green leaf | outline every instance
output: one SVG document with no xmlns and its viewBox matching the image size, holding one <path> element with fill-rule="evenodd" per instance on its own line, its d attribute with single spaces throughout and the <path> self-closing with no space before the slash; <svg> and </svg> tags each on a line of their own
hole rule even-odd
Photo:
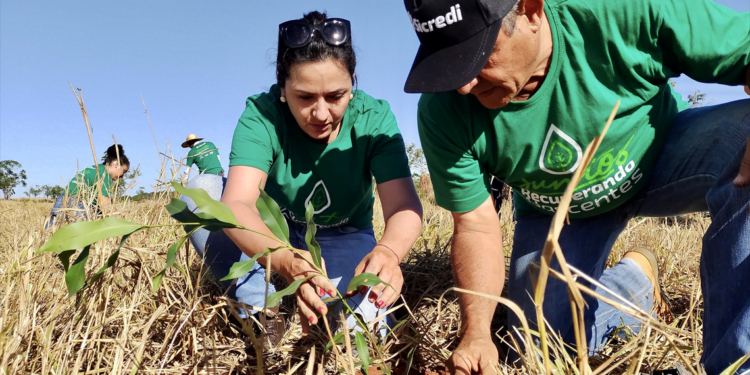
<svg viewBox="0 0 750 375">
<path fill-rule="evenodd" d="M 192 199 L 200 211 L 226 224 L 231 224 L 235 226 L 239 225 L 232 211 L 224 204 L 218 201 L 211 199 L 209 195 L 203 189 L 197 188 L 186 188 L 175 182 L 172 182 L 172 185 L 178 193 L 187 196 Z"/>
<path fill-rule="evenodd" d="M 216 231 L 225 228 L 234 228 L 236 225 L 223 222 L 210 215 L 203 212 L 193 212 L 188 208 L 187 204 L 180 199 L 172 198 L 169 204 L 165 206 L 171 217 L 182 223 L 197 223 L 210 231 Z M 188 233 L 195 229 L 196 225 L 184 225 L 185 232 Z"/>
<path fill-rule="evenodd" d="M 67 272 L 69 268 L 69 258 L 77 251 L 75 250 L 68 250 L 59 253 L 58 256 L 64 268 L 64 271 Z"/>
<path fill-rule="evenodd" d="M 233 280 L 243 276 L 252 270 L 256 263 L 257 259 L 265 255 L 265 253 L 260 253 L 253 256 L 250 260 L 239 262 L 235 262 L 231 267 L 228 274 L 223 278 L 219 281 Z"/>
<path fill-rule="evenodd" d="M 167 259 L 165 268 L 156 275 L 153 280 L 153 285 L 152 292 L 156 293 L 159 287 L 166 272 L 174 263 L 176 259 L 177 253 L 179 249 L 184 243 L 200 226 L 197 226 L 190 232 L 181 238 L 174 244 L 168 249 L 167 255 Z"/>
<path fill-rule="evenodd" d="M 720 375 L 729 375 L 737 373 L 742 365 L 749 359 L 750 359 L 750 352 L 746 354 L 731 365 L 723 371 L 722 371 Z"/>
<path fill-rule="evenodd" d="M 72 296 L 83 287 L 86 278 L 85 269 L 85 265 L 88 260 L 90 245 L 85 247 L 67 271 L 65 276 L 65 280 L 68 291 L 68 297 Z"/>
<path fill-rule="evenodd" d="M 343 331 L 342 331 L 338 333 L 333 337 L 333 341 L 329 341 L 324 350 L 327 354 L 334 344 L 334 343 L 337 345 L 341 345 L 344 341 Z"/>
<path fill-rule="evenodd" d="M 269 196 L 268 196 L 264 190 L 260 189 L 260 197 L 256 201 L 256 207 L 259 211 L 261 218 L 266 225 L 277 238 L 286 242 L 289 242 L 289 230 L 286 220 L 282 214 L 279 205 Z"/>
<path fill-rule="evenodd" d="M 115 252 L 112 253 L 105 263 L 96 273 L 92 275 L 87 284 L 90 285 L 97 281 L 103 274 L 106 269 L 113 266 L 117 260 L 119 256 L 120 250 L 130 235 L 130 234 L 123 236 L 118 247 Z"/>
<path fill-rule="evenodd" d="M 315 238 L 316 232 L 317 229 L 313 219 L 314 213 L 314 206 L 310 202 L 306 208 L 305 215 L 307 227 L 305 238 L 306 243 L 313 260 L 313 263 L 320 269 L 322 269 L 322 260 L 321 249 Z"/>
<path fill-rule="evenodd" d="M 355 343 L 357 352 L 362 363 L 362 371 L 367 374 L 370 364 L 369 349 L 366 342 L 365 338 L 360 331 L 355 331 Z"/>
<path fill-rule="evenodd" d="M 409 352 L 407 355 L 407 359 L 406 361 L 404 374 L 408 374 L 412 366 L 414 358 L 415 353 L 418 346 L 414 346 Z"/>
<path fill-rule="evenodd" d="M 59 253 L 69 250 L 75 250 L 95 243 L 101 240 L 112 237 L 117 237 L 133 233 L 143 228 L 147 227 L 115 217 L 109 217 L 107 218 L 95 221 L 73 223 L 58 230 L 36 253 L 52 252 Z"/>
<path fill-rule="evenodd" d="M 268 296 L 266 303 L 266 308 L 270 308 L 278 306 L 280 302 L 282 297 L 294 294 L 300 286 L 304 282 L 318 275 L 311 275 L 304 278 L 296 280 L 293 282 L 286 288 L 280 291 L 275 292 Z"/>
<path fill-rule="evenodd" d="M 361 286 L 366 286 L 370 287 L 378 285 L 383 284 L 395 290 L 391 285 L 383 281 L 375 275 L 371 273 L 363 273 L 351 279 L 346 291 L 349 292 L 356 290 Z"/>
</svg>

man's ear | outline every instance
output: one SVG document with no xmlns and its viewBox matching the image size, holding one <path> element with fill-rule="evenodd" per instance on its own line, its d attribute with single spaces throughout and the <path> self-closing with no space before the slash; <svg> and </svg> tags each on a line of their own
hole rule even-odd
<svg viewBox="0 0 750 375">
<path fill-rule="evenodd" d="M 542 20 L 544 13 L 544 0 L 519 0 L 518 6 L 520 13 L 526 17 L 529 23 L 530 29 L 534 32 L 540 30 L 543 23 Z"/>
</svg>

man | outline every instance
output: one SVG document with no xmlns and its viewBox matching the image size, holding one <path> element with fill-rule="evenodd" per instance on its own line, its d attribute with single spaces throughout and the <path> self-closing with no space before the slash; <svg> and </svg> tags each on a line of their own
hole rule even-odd
<svg viewBox="0 0 750 375">
<path fill-rule="evenodd" d="M 668 79 L 683 73 L 697 80 L 732 85 L 750 84 L 750 14 L 736 12 L 707 0 L 519 0 L 405 0 L 407 12 L 421 44 L 405 86 L 405 92 L 422 92 L 418 112 L 419 132 L 438 204 L 454 213 L 452 256 L 457 286 L 499 296 L 505 276 L 500 227 L 490 199 L 490 176 L 496 176 L 512 187 L 517 218 L 510 267 L 508 294 L 534 320 L 532 274 L 542 250 L 554 211 L 589 142 L 600 133 L 617 99 L 622 101 L 613 123 L 577 188 L 559 241 L 567 261 L 612 290 L 647 309 L 653 305 L 658 273 L 656 263 L 640 253 L 631 253 L 615 267 L 603 271 L 611 247 L 628 222 L 634 216 L 668 216 L 708 210 L 713 220 L 704 237 L 701 276 L 705 303 L 702 363 L 710 375 L 719 373 L 750 350 L 750 140 L 750 99 L 691 110 L 672 89 Z M 494 373 L 490 365 L 499 358 L 491 339 L 490 322 L 496 303 L 480 297 L 460 295 L 463 336 L 447 365 L 456 373 Z M 589 351 L 595 351 L 622 321 L 637 331 L 638 321 L 599 301 L 588 298 L 585 325 Z M 549 279 L 543 307 L 550 324 L 569 344 L 574 342 L 569 298 L 564 282 Z M 518 326 L 518 318 L 512 315 L 510 324 Z"/>
<path fill-rule="evenodd" d="M 182 143 L 182 148 L 192 148 L 188 154 L 186 164 L 189 169 L 193 164 L 197 165 L 200 174 L 211 174 L 224 176 L 224 171 L 221 165 L 218 148 L 211 142 L 201 142 L 204 138 L 199 138 L 194 134 L 189 134 L 185 142 Z"/>
</svg>

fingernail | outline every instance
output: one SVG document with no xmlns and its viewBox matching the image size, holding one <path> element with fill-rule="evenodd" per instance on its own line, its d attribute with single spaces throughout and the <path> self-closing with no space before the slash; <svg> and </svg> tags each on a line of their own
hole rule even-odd
<svg viewBox="0 0 750 375">
<path fill-rule="evenodd" d="M 375 302 L 375 298 L 371 297 L 369 298 L 369 302 L 373 303 Z"/>
<path fill-rule="evenodd" d="M 309 317 L 309 321 L 311 324 L 314 320 L 314 317 L 312 316 Z"/>
<path fill-rule="evenodd" d="M 320 306 L 319 305 L 318 310 L 320 313 L 321 314 L 323 314 L 323 308 L 324 307 Z"/>
<path fill-rule="evenodd" d="M 328 290 L 328 294 L 333 297 L 334 295 L 334 291 L 332 290 Z"/>
<path fill-rule="evenodd" d="M 383 301 L 378 301 L 376 305 L 378 308 L 382 308 L 384 306 L 385 302 Z"/>
<path fill-rule="evenodd" d="M 324 292 L 323 288 L 319 288 L 318 294 L 320 295 L 318 296 L 324 296 Z"/>
</svg>

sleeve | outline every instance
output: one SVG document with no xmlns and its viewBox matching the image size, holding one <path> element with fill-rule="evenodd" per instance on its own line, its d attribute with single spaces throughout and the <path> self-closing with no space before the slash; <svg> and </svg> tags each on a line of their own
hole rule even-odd
<svg viewBox="0 0 750 375">
<path fill-rule="evenodd" d="M 186 164 L 188 168 L 192 167 L 192 166 L 195 162 L 195 157 L 194 159 L 193 153 L 194 149 L 191 148 L 190 152 L 189 152 L 187 157 Z"/>
<path fill-rule="evenodd" d="M 370 170 L 377 184 L 397 179 L 411 176 L 411 172 L 409 167 L 403 139 L 397 124 L 395 116 L 392 112 L 388 103 L 383 100 L 378 100 L 379 108 L 374 111 L 370 111 L 366 121 L 371 122 L 375 122 L 377 124 L 367 124 L 369 128 L 378 129 L 377 134 L 373 134 L 374 142 L 372 149 L 370 161 Z"/>
<path fill-rule="evenodd" d="M 418 103 L 418 126 L 421 143 L 428 166 L 437 204 L 450 211 L 458 213 L 468 212 L 476 208 L 486 200 L 490 193 L 489 175 L 474 154 L 470 124 L 463 124 L 467 121 L 460 116 L 456 110 L 450 111 L 433 96 L 424 94 Z"/>
<path fill-rule="evenodd" d="M 107 172 L 105 168 L 100 168 L 99 175 L 102 184 L 101 187 L 101 192 L 102 196 L 110 198 L 111 196 L 113 186 L 112 184 L 113 180 L 112 179 Z"/>
<path fill-rule="evenodd" d="M 664 51 L 663 64 L 677 74 L 684 73 L 697 81 L 733 85 L 745 84 L 745 71 L 750 63 L 750 12 L 738 12 L 709 0 L 654 0 L 653 6 L 657 9 L 656 33 L 659 47 Z"/>
<path fill-rule="evenodd" d="M 249 99 L 245 110 L 239 120 L 233 135 L 231 149 L 229 159 L 229 166 L 248 166 L 256 168 L 268 173 L 274 161 L 274 156 L 272 138 L 269 129 L 273 129 L 274 126 L 269 119 L 260 112 L 256 101 Z"/>
</svg>

